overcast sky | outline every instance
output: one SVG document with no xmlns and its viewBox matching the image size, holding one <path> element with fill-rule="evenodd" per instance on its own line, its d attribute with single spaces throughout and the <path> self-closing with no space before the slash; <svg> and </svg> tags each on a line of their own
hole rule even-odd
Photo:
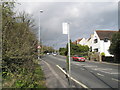
<svg viewBox="0 0 120 90">
<path fill-rule="evenodd" d="M 16 6 L 16 10 L 17 12 L 22 11 L 24 11 L 32 15 L 33 15 L 34 19 L 35 19 L 36 27 L 38 28 L 39 22 L 39 18 L 42 20 L 40 20 L 41 30 L 41 38 L 43 42 L 43 44 L 51 46 L 53 46 L 56 48 L 63 47 L 66 45 L 67 41 L 67 35 L 63 35 L 62 32 L 62 23 L 65 22 L 69 22 L 70 24 L 70 36 L 72 41 L 74 41 L 80 38 L 89 38 L 92 33 L 93 35 L 94 30 L 118 30 L 118 2 L 35 2 L 31 1 L 33 2 L 19 2 L 22 4 Z M 39 11 L 42 10 L 44 12 L 39 15 Z M 38 34 L 38 29 L 35 31 L 36 33 L 37 36 Z"/>
</svg>

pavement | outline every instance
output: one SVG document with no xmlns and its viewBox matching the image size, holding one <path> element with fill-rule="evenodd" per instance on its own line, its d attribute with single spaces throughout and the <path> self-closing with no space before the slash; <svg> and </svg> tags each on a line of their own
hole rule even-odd
<svg viewBox="0 0 120 90">
<path fill-rule="evenodd" d="M 47 88 L 68 88 L 68 85 L 66 77 L 61 77 L 63 78 L 59 77 L 59 76 L 55 71 L 53 68 L 54 67 L 49 66 L 51 65 L 49 64 L 43 60 L 41 58 L 40 63 L 40 65 L 44 73 L 46 80 L 46 84 Z M 62 74 L 64 73 L 60 73 Z M 61 75 L 63 76 L 65 75 Z"/>
</svg>

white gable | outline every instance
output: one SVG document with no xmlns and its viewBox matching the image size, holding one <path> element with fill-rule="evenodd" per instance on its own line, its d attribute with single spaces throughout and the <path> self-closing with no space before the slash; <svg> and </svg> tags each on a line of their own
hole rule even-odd
<svg viewBox="0 0 120 90">
<path fill-rule="evenodd" d="M 78 44 L 85 45 L 86 45 L 87 40 L 85 38 L 81 38 L 83 39 L 79 42 L 78 43 Z"/>
<path fill-rule="evenodd" d="M 91 40 L 93 41 L 91 41 L 92 43 L 91 42 L 92 51 L 96 51 L 101 53 L 104 52 L 105 54 L 105 56 L 114 56 L 110 54 L 108 50 L 109 50 L 110 45 L 110 41 L 109 39 L 106 43 L 104 40 L 100 40 L 99 36 L 97 34 L 95 30 L 94 33 L 94 34 Z"/>
</svg>

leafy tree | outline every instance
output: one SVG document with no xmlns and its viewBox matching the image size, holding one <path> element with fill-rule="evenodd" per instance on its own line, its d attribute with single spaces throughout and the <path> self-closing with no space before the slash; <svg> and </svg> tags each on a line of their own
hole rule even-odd
<svg viewBox="0 0 120 90">
<path fill-rule="evenodd" d="M 35 79 L 34 74 L 35 76 L 35 59 L 37 58 L 36 54 L 37 56 L 36 48 L 38 40 L 37 40 L 35 35 L 33 34 L 32 30 L 34 30 L 34 23 L 30 15 L 29 15 L 24 12 L 17 15 L 16 14 L 13 10 L 15 2 L 3 2 L 2 5 L 2 65 L 3 87 L 5 86 L 4 82 L 6 82 L 6 80 L 14 80 L 13 84 L 16 83 L 16 86 L 19 87 L 33 87 L 34 83 L 33 85 L 33 82 Z M 10 85 L 9 86 L 10 88 Z"/>
<path fill-rule="evenodd" d="M 119 31 L 114 34 L 113 34 L 110 47 L 109 49 L 110 53 L 114 55 L 115 57 L 115 61 L 120 62 L 119 59 L 120 61 L 120 54 L 119 56 L 120 52 L 120 29 Z"/>
<path fill-rule="evenodd" d="M 59 54 L 62 55 L 66 55 L 66 48 L 60 48 L 59 50 Z"/>
<path fill-rule="evenodd" d="M 80 50 L 80 52 L 88 52 L 89 48 L 87 45 L 82 45 L 78 44 L 78 46 Z"/>
<path fill-rule="evenodd" d="M 0 3 L 0 57 L 2 57 L 1 53 L 2 53 L 2 5 Z M 1 61 L 2 58 L 0 60 Z M 1 62 L 0 63 L 1 65 Z"/>
<path fill-rule="evenodd" d="M 74 44 L 70 41 L 71 53 L 71 55 L 75 55 L 80 53 L 79 47 L 78 46 Z"/>
<path fill-rule="evenodd" d="M 86 57 L 88 50 L 89 52 L 89 47 L 86 45 L 82 45 L 78 44 L 78 45 L 72 43 L 71 39 L 70 41 L 70 49 L 71 55 L 83 55 L 84 56 L 85 55 Z M 66 48 L 60 48 L 59 51 L 61 55 L 67 55 L 68 51 L 68 45 L 67 43 Z"/>
<path fill-rule="evenodd" d="M 43 46 L 43 52 L 46 53 L 51 53 L 55 51 L 53 47 Z"/>
<path fill-rule="evenodd" d="M 19 17 L 20 22 L 16 21 L 19 19 L 17 18 L 12 14 L 8 16 L 6 15 L 4 15 L 4 13 L 6 10 L 6 9 L 4 10 L 4 7 L 3 10 L 3 58 L 9 57 L 10 58 L 16 58 L 20 57 L 24 58 L 23 57 L 31 54 L 31 52 L 32 54 L 34 50 L 32 50 L 36 48 L 34 47 L 37 41 L 35 36 L 30 30 L 30 26 L 28 25 L 28 21 L 29 21 L 31 20 L 26 21 L 22 19 L 24 19 L 24 15 L 26 14 L 21 15 L 20 19 Z M 3 4 L 3 7 L 7 5 L 5 5 Z M 6 12 L 5 14 L 7 14 Z M 5 16 L 7 17 L 4 17 Z"/>
</svg>

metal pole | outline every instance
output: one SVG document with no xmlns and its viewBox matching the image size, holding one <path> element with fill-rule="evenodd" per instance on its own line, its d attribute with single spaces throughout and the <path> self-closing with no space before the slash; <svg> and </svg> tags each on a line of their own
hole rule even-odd
<svg viewBox="0 0 120 90">
<path fill-rule="evenodd" d="M 69 23 L 67 24 L 68 26 L 67 25 L 68 29 L 68 51 L 69 63 L 69 82 L 71 86 L 71 81 L 70 83 L 71 79 L 70 81 L 71 77 L 70 79 L 71 75 L 71 66 L 70 53 L 70 36 L 69 27 Z"/>
<path fill-rule="evenodd" d="M 42 11 L 44 10 L 40 10 L 39 17 L 39 35 L 38 33 L 39 37 L 38 41 L 39 39 L 38 43 L 38 46 L 40 46 L 40 13 L 44 12 Z M 38 48 L 38 59 L 40 59 L 39 54 L 40 56 L 40 48 Z"/>
</svg>

